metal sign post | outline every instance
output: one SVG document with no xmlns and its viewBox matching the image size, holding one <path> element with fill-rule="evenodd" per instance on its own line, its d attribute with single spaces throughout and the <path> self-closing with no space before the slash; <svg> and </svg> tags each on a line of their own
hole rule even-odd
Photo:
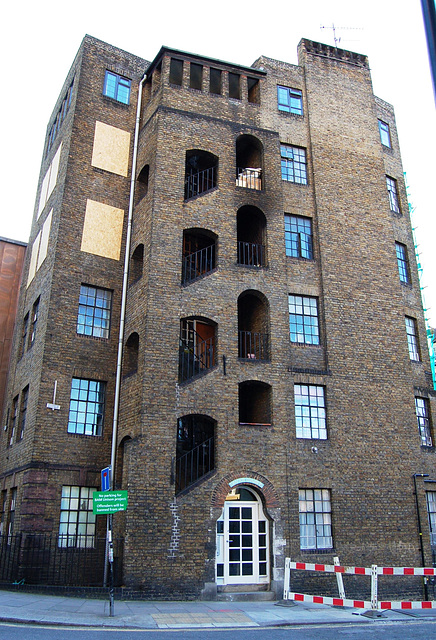
<svg viewBox="0 0 436 640">
<path fill-rule="evenodd" d="M 127 510 L 128 492 L 124 490 L 113 491 L 107 490 L 93 492 L 93 513 L 96 515 L 107 514 L 107 533 L 105 563 L 105 587 L 107 583 L 107 568 L 109 568 L 110 586 L 109 585 L 110 607 L 110 616 L 113 617 L 114 613 L 114 586 L 113 563 L 114 558 L 113 541 L 113 514 L 119 511 Z M 110 468 L 102 470 L 102 486 L 110 486 Z"/>
</svg>

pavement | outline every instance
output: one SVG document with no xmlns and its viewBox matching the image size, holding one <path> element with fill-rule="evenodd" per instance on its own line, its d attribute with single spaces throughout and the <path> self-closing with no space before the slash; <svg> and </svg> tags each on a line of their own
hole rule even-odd
<svg viewBox="0 0 436 640">
<path fill-rule="evenodd" d="M 415 621 L 419 620 L 436 621 L 436 610 L 388 611 L 383 613 L 383 617 L 369 618 L 363 615 L 364 610 L 345 607 L 335 607 L 323 604 L 272 602 L 139 601 L 123 601 L 115 600 L 112 617 L 110 614 L 109 601 L 89 598 L 56 596 L 30 592 L 0 590 L 0 621 L 27 624 L 140 629 L 246 628 L 332 624 L 377 624 L 389 621 Z"/>
</svg>

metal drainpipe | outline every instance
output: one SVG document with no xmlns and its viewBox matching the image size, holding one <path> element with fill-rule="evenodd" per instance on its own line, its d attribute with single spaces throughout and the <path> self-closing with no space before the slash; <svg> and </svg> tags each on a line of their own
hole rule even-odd
<svg viewBox="0 0 436 640">
<path fill-rule="evenodd" d="M 132 162 L 127 231 L 126 238 L 125 253 L 120 321 L 116 376 L 112 436 L 111 463 L 111 489 L 114 490 L 115 474 L 115 463 L 117 443 L 117 436 L 121 379 L 123 350 L 126 304 L 130 255 L 132 224 L 136 175 L 137 154 L 139 134 L 140 116 L 143 84 L 147 77 L 145 73 L 139 84 L 134 139 L 134 144 Z"/>
</svg>

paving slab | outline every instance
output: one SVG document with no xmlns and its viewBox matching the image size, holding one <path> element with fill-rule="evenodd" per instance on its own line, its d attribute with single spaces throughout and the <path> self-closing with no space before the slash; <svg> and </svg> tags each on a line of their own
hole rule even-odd
<svg viewBox="0 0 436 640">
<path fill-rule="evenodd" d="M 15 591 L 0 590 L 0 620 L 27 623 L 50 624 L 70 626 L 144 629 L 235 628 L 304 625 L 335 624 L 353 624 L 372 625 L 388 621 L 428 621 L 436 618 L 436 610 L 386 611 L 381 618 L 368 618 L 362 615 L 365 610 L 346 607 L 342 608 L 313 603 L 294 603 L 293 606 L 282 602 L 211 602 L 191 601 L 187 602 L 173 601 L 114 601 L 114 615 L 110 616 L 109 600 L 56 596 Z"/>
</svg>

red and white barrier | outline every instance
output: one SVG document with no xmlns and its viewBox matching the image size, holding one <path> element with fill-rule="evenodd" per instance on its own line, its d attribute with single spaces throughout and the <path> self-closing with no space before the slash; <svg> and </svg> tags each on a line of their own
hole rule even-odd
<svg viewBox="0 0 436 640">
<path fill-rule="evenodd" d="M 401 610 L 422 609 L 431 609 L 436 608 L 436 601 L 379 601 L 377 595 L 377 580 L 379 575 L 387 576 L 391 575 L 400 576 L 436 576 L 436 568 L 394 567 L 379 567 L 375 565 L 368 567 L 343 566 L 339 564 L 331 565 L 312 563 L 293 562 L 286 557 L 285 568 L 285 585 L 283 598 L 300 602 L 307 602 L 337 606 L 346 606 L 374 610 L 383 610 L 396 609 Z M 291 570 L 317 571 L 327 573 L 343 574 L 364 575 L 371 576 L 371 601 L 347 599 L 342 587 L 340 597 L 331 597 L 303 594 L 289 591 Z M 337 557 L 334 562 L 338 562 Z"/>
</svg>

